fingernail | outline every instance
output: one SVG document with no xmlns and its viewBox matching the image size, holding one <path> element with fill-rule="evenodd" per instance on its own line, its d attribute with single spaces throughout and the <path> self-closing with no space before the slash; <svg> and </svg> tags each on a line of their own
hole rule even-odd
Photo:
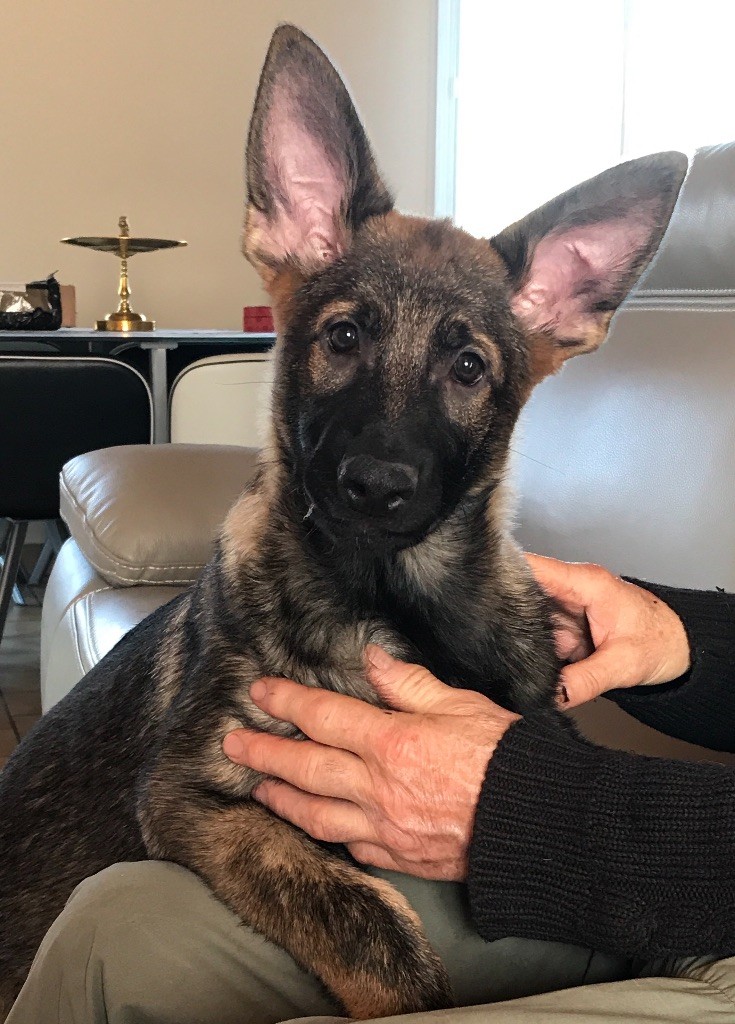
<svg viewBox="0 0 735 1024">
<path fill-rule="evenodd" d="M 366 655 L 371 664 L 377 669 L 383 671 L 388 669 L 392 664 L 394 660 L 390 654 L 381 647 L 375 644 L 369 644 L 366 648 Z"/>
<path fill-rule="evenodd" d="M 223 751 L 227 757 L 236 760 L 242 760 L 245 754 L 245 745 L 238 734 L 231 732 L 226 735 L 223 741 L 222 746 Z"/>
<path fill-rule="evenodd" d="M 569 703 L 570 698 L 569 698 L 567 690 L 565 686 L 561 684 L 560 688 L 560 693 L 561 703 L 565 704 Z"/>
<path fill-rule="evenodd" d="M 259 679 L 252 684 L 250 688 L 250 695 L 253 700 L 258 701 L 262 699 L 266 694 L 267 690 L 267 686 L 264 681 Z"/>
</svg>

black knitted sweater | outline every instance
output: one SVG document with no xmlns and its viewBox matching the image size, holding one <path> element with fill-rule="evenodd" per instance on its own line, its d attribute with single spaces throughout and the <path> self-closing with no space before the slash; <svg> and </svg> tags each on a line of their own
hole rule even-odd
<svg viewBox="0 0 735 1024">
<path fill-rule="evenodd" d="M 604 749 L 576 736 L 527 717 L 510 727 L 491 759 L 478 805 L 470 854 L 469 890 L 472 915 L 479 933 L 488 940 L 511 936 L 570 942 L 625 956 L 735 955 L 735 766 L 666 760 Z M 608 696 L 637 719 L 669 735 L 719 751 L 735 752 L 735 595 L 692 591 L 641 583 L 679 613 L 689 637 L 693 665 L 685 677 L 665 685 L 615 691 Z"/>
</svg>

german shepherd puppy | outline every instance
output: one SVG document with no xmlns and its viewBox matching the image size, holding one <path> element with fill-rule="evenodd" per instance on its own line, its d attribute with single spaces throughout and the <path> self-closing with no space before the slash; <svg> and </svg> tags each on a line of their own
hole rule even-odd
<svg viewBox="0 0 735 1024">
<path fill-rule="evenodd" d="M 377 702 L 364 674 L 363 651 L 369 641 L 425 665 L 449 684 L 472 688 L 522 714 L 552 707 L 558 672 L 548 607 L 510 535 L 502 486 L 514 423 L 534 384 L 571 357 L 601 344 L 613 313 L 658 246 L 687 166 L 683 155 L 663 154 L 623 164 L 561 196 L 489 241 L 475 239 L 450 224 L 398 215 L 345 87 L 325 55 L 300 31 L 285 25 L 275 32 L 262 74 L 248 139 L 244 254 L 257 267 L 273 300 L 279 336 L 271 436 L 256 479 L 227 517 L 215 554 L 196 585 L 133 629 L 34 729 L 10 759 L 0 782 L 0 1002 L 7 1013 L 46 930 L 77 883 L 114 862 L 156 858 L 174 861 L 196 872 L 231 910 L 317 976 L 353 1019 L 451 1006 L 449 979 L 409 906 L 392 888 L 248 799 L 258 775 L 228 761 L 220 749 L 225 732 L 239 725 L 293 736 L 291 725 L 271 719 L 250 702 L 249 686 L 260 675 L 278 675 Z"/>
</svg>

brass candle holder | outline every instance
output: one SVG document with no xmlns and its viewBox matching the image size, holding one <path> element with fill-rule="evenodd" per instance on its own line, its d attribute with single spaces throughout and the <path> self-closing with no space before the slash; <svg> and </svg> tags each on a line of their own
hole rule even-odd
<svg viewBox="0 0 735 1024">
<path fill-rule="evenodd" d="M 130 332 L 153 331 L 156 325 L 154 321 L 132 310 L 129 299 L 131 294 L 128 279 L 128 259 L 139 253 L 149 252 L 188 245 L 187 241 L 155 238 L 131 238 L 126 216 L 121 216 L 119 220 L 119 236 L 86 236 L 61 239 L 61 242 L 114 254 L 120 259 L 119 304 L 116 311 L 97 321 L 95 326 L 98 331 Z"/>
</svg>

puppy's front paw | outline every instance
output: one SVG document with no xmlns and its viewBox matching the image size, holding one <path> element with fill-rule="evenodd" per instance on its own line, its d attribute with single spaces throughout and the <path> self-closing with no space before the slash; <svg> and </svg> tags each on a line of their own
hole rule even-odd
<svg viewBox="0 0 735 1024">
<path fill-rule="evenodd" d="M 366 883 L 377 899 L 359 927 L 350 930 L 350 937 L 355 943 L 352 960 L 354 967 L 330 989 L 337 992 L 347 1011 L 352 1018 L 365 1019 L 450 1008 L 455 1005 L 450 981 L 444 965 L 426 938 L 420 920 L 403 896 L 385 881 L 364 875 L 361 882 Z"/>
</svg>

